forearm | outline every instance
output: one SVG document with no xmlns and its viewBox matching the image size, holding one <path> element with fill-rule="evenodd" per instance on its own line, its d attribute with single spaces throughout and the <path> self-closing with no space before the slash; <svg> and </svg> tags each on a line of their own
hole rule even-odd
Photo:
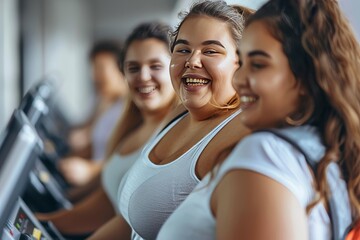
<svg viewBox="0 0 360 240">
<path fill-rule="evenodd" d="M 85 159 L 77 157 L 72 157 L 59 162 L 58 167 L 61 172 L 67 181 L 71 184 L 75 186 L 82 186 L 86 185 L 99 175 L 100 175 L 103 165 L 101 162 L 89 161 Z"/>
<path fill-rule="evenodd" d="M 60 232 L 64 234 L 81 234 L 93 232 L 103 224 L 105 223 L 115 215 L 115 213 L 111 203 L 102 189 L 100 189 L 82 201 L 75 205 L 73 209 L 65 211 L 61 211 L 51 214 L 49 214 L 47 219 L 39 219 L 42 220 L 49 220 L 53 222 L 53 223 Z"/>
<path fill-rule="evenodd" d="M 67 193 L 67 197 L 71 202 L 76 203 L 82 200 L 89 195 L 94 192 L 100 187 L 101 187 L 101 177 L 99 173 L 97 176 L 92 179 L 89 183 L 83 186 L 78 187 L 74 187 L 70 189 Z"/>
<path fill-rule="evenodd" d="M 105 224 L 100 228 L 92 235 L 86 240 L 94 240 L 113 239 L 119 239 L 124 240 L 131 239 L 131 229 L 127 223 L 121 216 L 117 215 Z"/>
</svg>

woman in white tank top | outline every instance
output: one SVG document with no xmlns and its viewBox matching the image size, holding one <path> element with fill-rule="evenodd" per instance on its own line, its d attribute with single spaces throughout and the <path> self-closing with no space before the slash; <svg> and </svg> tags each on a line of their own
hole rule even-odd
<svg viewBox="0 0 360 240">
<path fill-rule="evenodd" d="M 192 6 L 190 10 L 174 33 L 171 49 L 172 53 L 170 70 L 172 82 L 175 90 L 188 112 L 169 125 L 160 133 L 152 138 L 144 148 L 139 158 L 127 173 L 120 185 L 118 195 L 120 212 L 132 229 L 132 239 L 155 239 L 160 227 L 167 218 L 187 196 L 204 176 L 210 170 L 216 155 L 248 133 L 247 129 L 236 126 L 238 131 L 234 133 L 233 119 L 239 116 L 239 99 L 231 83 L 233 75 L 238 67 L 237 42 L 241 37 L 244 19 L 238 10 L 222 1 L 203 1 Z"/>
<path fill-rule="evenodd" d="M 248 239 L 257 240 L 261 239 L 292 240 L 304 239 L 317 240 L 343 239 L 350 222 L 358 222 L 360 211 L 360 123 L 359 119 L 360 107 L 360 46 L 347 21 L 341 12 L 337 1 L 319 0 L 270 0 L 248 19 L 239 48 L 241 66 L 234 76 L 234 86 L 239 94 L 243 111 L 239 119 L 239 123 L 248 126 L 254 133 L 240 141 L 232 152 L 213 174 L 206 177 L 167 221 L 158 235 L 158 240 L 173 239 Z"/>
<path fill-rule="evenodd" d="M 170 54 L 168 49 L 169 39 L 168 34 L 170 27 L 157 22 L 143 23 L 136 27 L 128 38 L 124 50 L 126 69 L 130 67 L 131 71 L 123 71 L 128 82 L 130 94 L 123 116 L 116 127 L 108 146 L 109 160 L 105 165 L 101 176 L 103 185 L 93 193 L 77 204 L 70 210 L 64 210 L 47 215 L 39 215 L 41 220 L 51 220 L 60 232 L 70 238 L 80 235 L 87 235 L 115 217 L 117 207 L 113 205 L 116 201 L 118 187 L 122 178 L 138 157 L 143 146 L 159 126 L 166 115 L 180 103 L 171 85 L 169 72 Z M 114 239 L 108 236 L 102 239 Z"/>
</svg>

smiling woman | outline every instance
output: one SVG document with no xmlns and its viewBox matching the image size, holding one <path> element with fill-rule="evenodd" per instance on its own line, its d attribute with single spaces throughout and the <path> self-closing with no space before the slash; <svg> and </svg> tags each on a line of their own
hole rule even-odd
<svg viewBox="0 0 360 240">
<path fill-rule="evenodd" d="M 164 69 L 168 68 L 170 61 L 170 55 L 158 54 L 162 52 L 168 52 L 167 46 L 160 40 L 153 38 L 149 38 L 149 39 L 133 41 L 128 47 L 128 51 L 126 53 L 124 64 L 124 71 L 127 77 L 131 95 L 135 103 L 143 108 L 146 112 L 150 113 L 155 110 L 157 111 L 162 108 L 166 109 L 168 100 L 174 97 L 172 85 L 168 80 L 170 78 L 169 71 L 164 71 Z"/>
<path fill-rule="evenodd" d="M 162 131 L 148 142 L 138 159 L 122 181 L 119 188 L 119 208 L 122 215 L 131 227 L 133 239 L 155 239 L 162 224 L 175 209 L 187 196 L 210 169 L 217 155 L 225 148 L 242 138 L 248 132 L 246 128 L 232 125 L 232 121 L 240 113 L 238 97 L 231 83 L 233 75 L 238 67 L 237 42 L 241 36 L 244 19 L 238 10 L 228 5 L 223 1 L 204 1 L 194 5 L 174 33 L 174 39 L 171 49 L 172 53 L 170 65 L 170 73 L 173 86 L 187 112 L 176 119 Z M 135 80 L 131 91 L 139 97 L 145 97 L 152 92 L 156 85 L 136 85 Z M 151 69 L 144 63 L 145 68 L 141 69 L 139 64 L 128 62 L 127 67 L 146 77 Z M 162 65 L 153 65 L 157 68 Z"/>
<path fill-rule="evenodd" d="M 360 47 L 347 21 L 340 10 L 336 0 L 270 0 L 248 18 L 242 39 L 239 44 L 240 66 L 233 77 L 234 87 L 240 96 L 242 112 L 237 119 L 240 127 L 246 126 L 254 132 L 239 141 L 228 156 L 214 170 L 213 174 L 208 174 L 187 198 L 166 221 L 158 235 L 158 239 L 204 239 L 298 240 L 303 239 L 318 240 L 343 239 L 349 228 L 354 226 L 359 232 L 360 212 L 360 123 L 359 119 L 360 105 Z"/>
<path fill-rule="evenodd" d="M 262 129 L 276 126 L 280 127 L 285 125 L 285 122 L 281 123 L 283 116 L 294 115 L 298 108 L 304 105 L 307 101 L 304 89 L 295 78 L 288 61 L 285 55 L 280 55 L 279 52 L 282 52 L 283 47 L 280 42 L 273 38 L 269 33 L 268 27 L 260 22 L 256 22 L 246 29 L 246 41 L 243 40 L 240 47 L 240 58 L 241 70 L 238 71 L 235 78 L 234 84 L 241 98 L 241 107 L 245 110 L 241 116 L 242 122 L 248 126 L 255 129 Z M 308 103 L 307 107 L 312 106 Z"/>
<path fill-rule="evenodd" d="M 122 55 L 121 66 L 125 65 L 124 74 L 130 87 L 130 97 L 127 102 L 123 115 L 116 128 L 108 145 L 108 152 L 109 158 L 103 169 L 101 178 L 103 185 L 70 210 L 63 210 L 53 213 L 37 216 L 42 220 L 51 220 L 61 233 L 68 235 L 68 239 L 73 239 L 80 235 L 87 235 L 92 232 L 111 219 L 110 223 L 115 221 L 117 227 L 109 229 L 107 224 L 93 235 L 90 239 L 119 239 L 118 231 L 125 238 L 129 238 L 130 232 L 126 222 L 122 221 L 120 215 L 114 216 L 117 205 L 117 191 L 122 178 L 138 157 L 143 146 L 152 135 L 165 117 L 179 102 L 172 87 L 169 73 L 170 55 L 168 47 L 170 40 L 168 34 L 169 26 L 156 22 L 150 22 L 138 25 L 127 39 Z"/>
<path fill-rule="evenodd" d="M 231 79 L 234 72 L 238 67 L 238 57 L 236 53 L 236 47 L 231 31 L 222 31 L 227 28 L 227 23 L 208 16 L 194 16 L 188 18 L 182 25 L 176 40 L 173 45 L 173 53 L 171 63 L 171 76 L 174 87 L 181 100 L 188 110 L 192 112 L 197 119 L 207 119 L 214 109 L 221 107 L 236 95 L 231 83 L 228 79 Z"/>
</svg>

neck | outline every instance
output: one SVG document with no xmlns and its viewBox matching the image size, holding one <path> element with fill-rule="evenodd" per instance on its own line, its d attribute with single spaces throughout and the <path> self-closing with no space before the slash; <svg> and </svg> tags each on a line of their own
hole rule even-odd
<svg viewBox="0 0 360 240">
<path fill-rule="evenodd" d="M 155 112 L 148 112 L 142 113 L 144 121 L 144 125 L 158 125 L 166 116 L 170 111 L 171 107 L 169 106 L 164 109 L 160 110 L 159 110 Z"/>
<path fill-rule="evenodd" d="M 189 110 L 190 122 L 196 123 L 197 122 L 201 122 L 218 118 L 223 116 L 227 116 L 229 115 L 238 109 L 239 108 L 233 109 L 219 109 L 212 106 L 210 107 L 208 107 L 200 109 L 187 109 Z"/>
<path fill-rule="evenodd" d="M 118 99 L 122 99 L 127 95 L 120 92 L 106 92 L 108 93 L 103 92 L 105 93 L 100 93 L 100 99 L 103 99 L 103 101 L 110 102 L 114 102 L 120 100 Z"/>
</svg>

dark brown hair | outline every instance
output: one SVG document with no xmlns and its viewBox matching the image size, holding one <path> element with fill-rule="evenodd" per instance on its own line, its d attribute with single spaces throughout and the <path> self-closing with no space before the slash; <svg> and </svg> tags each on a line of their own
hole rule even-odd
<svg viewBox="0 0 360 240">
<path fill-rule="evenodd" d="M 126 39 L 124 45 L 122 52 L 119 59 L 119 64 L 120 68 L 124 73 L 124 66 L 123 66 L 127 52 L 128 49 L 131 44 L 135 41 L 140 40 L 144 40 L 153 38 L 162 41 L 169 49 L 171 28 L 170 26 L 160 22 L 145 22 L 147 23 L 142 23 L 137 26 L 130 34 Z"/>
<path fill-rule="evenodd" d="M 109 53 L 114 55 L 115 59 L 118 59 L 121 53 L 122 48 L 122 44 L 120 41 L 112 40 L 102 40 L 95 43 L 94 44 L 91 49 L 89 54 L 89 58 L 90 60 L 94 60 L 94 59 L 98 54 L 103 53 Z"/>
</svg>

